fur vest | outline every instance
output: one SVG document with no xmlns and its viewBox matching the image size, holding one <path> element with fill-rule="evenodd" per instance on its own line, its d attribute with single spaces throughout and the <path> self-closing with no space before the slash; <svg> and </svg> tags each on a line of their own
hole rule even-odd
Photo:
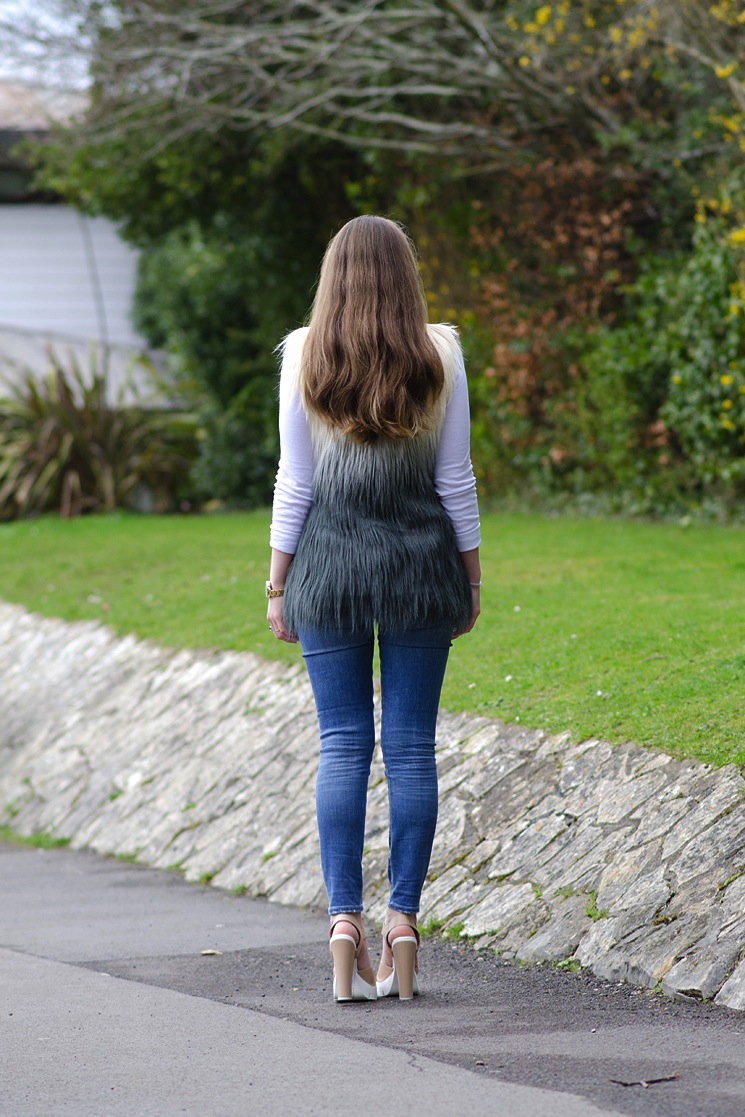
<svg viewBox="0 0 745 1117">
<path fill-rule="evenodd" d="M 435 491 L 434 472 L 439 436 L 456 375 L 459 342 L 453 327 L 432 324 L 429 329 L 443 362 L 445 386 L 435 404 L 431 430 L 412 439 L 379 439 L 370 445 L 357 442 L 308 413 L 314 452 L 313 500 L 286 580 L 283 615 L 288 630 L 296 635 L 301 628 L 370 630 L 375 623 L 386 633 L 445 624 L 456 630 L 466 625 L 471 615 L 471 592 L 455 540 L 453 527 Z M 290 333 L 284 344 L 283 375 L 297 375 L 307 328 Z"/>
</svg>

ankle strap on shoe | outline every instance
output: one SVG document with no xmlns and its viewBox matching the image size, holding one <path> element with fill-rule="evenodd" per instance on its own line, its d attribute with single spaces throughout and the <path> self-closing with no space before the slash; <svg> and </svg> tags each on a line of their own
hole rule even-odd
<svg viewBox="0 0 745 1117">
<path fill-rule="evenodd" d="M 390 908 L 386 914 L 386 924 L 384 924 L 384 929 L 386 940 L 389 946 L 391 945 L 390 935 L 395 930 L 405 928 L 411 931 L 416 939 L 417 947 L 420 943 L 420 934 L 417 928 L 416 921 L 416 917 L 407 913 L 392 912 Z"/>
<path fill-rule="evenodd" d="M 338 913 L 332 917 L 328 936 L 332 937 L 335 927 L 340 923 L 347 923 L 354 927 L 358 937 L 357 941 L 359 945 L 364 938 L 364 932 L 360 918 L 352 913 Z"/>
</svg>

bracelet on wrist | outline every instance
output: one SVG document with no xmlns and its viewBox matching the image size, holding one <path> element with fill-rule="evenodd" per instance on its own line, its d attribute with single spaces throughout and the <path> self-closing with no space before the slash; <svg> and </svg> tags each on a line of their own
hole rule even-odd
<svg viewBox="0 0 745 1117">
<path fill-rule="evenodd" d="M 469 585 L 474 588 L 479 588 L 483 585 L 481 581 L 476 581 L 478 582 L 469 582 Z"/>
</svg>

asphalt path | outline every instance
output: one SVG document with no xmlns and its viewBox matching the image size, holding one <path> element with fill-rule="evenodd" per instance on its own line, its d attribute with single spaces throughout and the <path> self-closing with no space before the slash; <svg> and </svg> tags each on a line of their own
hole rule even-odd
<svg viewBox="0 0 745 1117">
<path fill-rule="evenodd" d="M 431 1117 L 459 1112 L 523 1117 L 593 1117 L 628 1114 L 686 1117 L 743 1117 L 745 1113 L 745 1017 L 711 1005 L 690 1004 L 550 967 L 520 967 L 460 943 L 427 940 L 420 955 L 424 995 L 405 1005 L 394 999 L 339 1007 L 333 1003 L 325 917 L 185 883 L 176 875 L 70 850 L 37 850 L 0 842 L 0 1117 L 135 1117 L 279 1115 L 373 1115 L 419 1111 Z"/>
</svg>

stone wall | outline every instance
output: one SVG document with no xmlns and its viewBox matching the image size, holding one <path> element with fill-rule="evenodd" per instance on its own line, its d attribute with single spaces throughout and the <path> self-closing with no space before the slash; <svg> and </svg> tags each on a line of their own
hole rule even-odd
<svg viewBox="0 0 745 1117">
<path fill-rule="evenodd" d="M 113 634 L 97 624 L 44 619 L 0 603 L 0 822 L 27 836 L 41 829 L 102 853 L 134 856 L 145 864 L 181 870 L 186 877 L 282 903 L 324 906 L 314 815 L 316 729 L 310 690 L 301 663 L 289 669 L 248 654 L 167 650 Z M 602 977 L 655 986 L 745 1011 L 745 783 L 733 766 L 718 770 L 638 748 L 553 736 L 471 716 L 442 714 L 439 735 L 441 820 L 420 919 L 524 961 L 577 961 Z M 365 867 L 369 911 L 380 920 L 385 903 L 387 790 L 377 754 L 370 787 Z"/>
</svg>

